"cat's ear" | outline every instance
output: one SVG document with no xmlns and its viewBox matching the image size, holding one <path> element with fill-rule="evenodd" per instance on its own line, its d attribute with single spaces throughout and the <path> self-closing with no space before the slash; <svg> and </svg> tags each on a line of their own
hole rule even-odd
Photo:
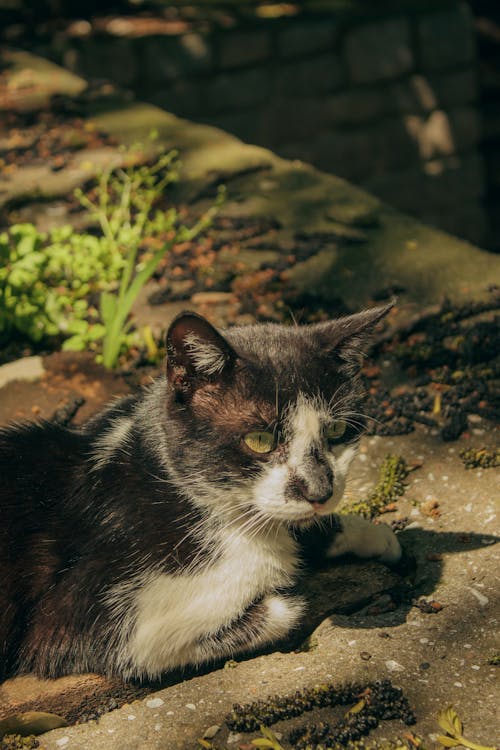
<svg viewBox="0 0 500 750">
<path fill-rule="evenodd" d="M 197 386 L 204 382 L 217 380 L 228 374 L 232 370 L 236 357 L 236 353 L 220 333 L 204 318 L 195 313 L 187 312 L 177 316 L 169 327 L 166 338 L 167 360 L 167 377 L 176 390 L 187 392 L 194 390 Z"/>
<path fill-rule="evenodd" d="M 325 355 L 331 354 L 347 363 L 351 369 L 358 369 L 371 341 L 376 326 L 389 312 L 396 302 L 392 300 L 390 304 L 367 309 L 355 314 L 314 326 L 315 332 L 320 340 L 322 349 Z"/>
</svg>

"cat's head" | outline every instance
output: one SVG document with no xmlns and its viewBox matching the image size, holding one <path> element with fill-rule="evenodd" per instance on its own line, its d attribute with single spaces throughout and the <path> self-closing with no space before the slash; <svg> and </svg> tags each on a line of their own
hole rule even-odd
<svg viewBox="0 0 500 750">
<path fill-rule="evenodd" d="M 170 385 L 168 442 L 169 466 L 178 486 L 197 504 L 230 515 L 239 515 L 250 528 L 254 517 L 303 524 L 333 512 L 344 491 L 347 472 L 365 423 L 362 407 L 362 389 L 358 378 L 361 359 L 374 327 L 388 312 L 390 305 L 324 323 L 302 326 L 267 324 L 233 328 L 221 333 L 200 316 L 184 312 L 173 321 L 167 334 L 167 377 Z"/>
</svg>

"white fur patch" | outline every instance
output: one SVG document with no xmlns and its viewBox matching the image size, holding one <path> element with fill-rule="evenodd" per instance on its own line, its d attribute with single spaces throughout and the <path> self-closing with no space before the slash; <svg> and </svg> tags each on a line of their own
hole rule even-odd
<svg viewBox="0 0 500 750">
<path fill-rule="evenodd" d="M 337 534 L 327 553 L 331 558 L 350 552 L 361 558 L 376 558 L 385 563 L 395 563 L 400 559 L 402 552 L 398 539 L 390 527 L 385 524 L 376 524 L 354 515 L 341 515 L 342 531 Z"/>
<path fill-rule="evenodd" d="M 185 343 L 190 357 L 197 371 L 202 372 L 208 375 L 214 375 L 221 372 L 225 365 L 225 358 L 223 352 L 216 345 L 200 340 L 195 334 L 188 334 L 185 338 Z"/>
<path fill-rule="evenodd" d="M 293 522 L 313 520 L 315 516 L 323 516 L 332 514 L 343 496 L 348 470 L 357 450 L 357 446 L 340 444 L 329 450 L 326 445 L 325 432 L 327 425 L 331 423 L 333 416 L 327 405 L 320 399 L 308 399 L 301 395 L 296 403 L 289 411 L 286 417 L 285 432 L 287 438 L 288 450 L 286 462 L 278 465 L 274 464 L 264 467 L 261 476 L 254 488 L 254 502 L 258 509 L 265 513 L 281 520 Z M 306 465 L 306 460 L 314 449 L 322 451 L 333 473 L 334 481 L 332 496 L 319 508 L 315 508 L 308 502 L 288 498 L 286 492 L 290 477 L 295 473 L 306 478 L 311 466 Z"/>
<path fill-rule="evenodd" d="M 126 445 L 133 422 L 133 419 L 129 417 L 119 417 L 114 419 L 104 433 L 98 437 L 94 443 L 94 457 L 95 461 L 93 465 L 94 470 L 103 468 L 110 459 L 117 449 L 122 448 Z"/>
<path fill-rule="evenodd" d="M 297 567 L 297 551 L 295 543 L 283 529 L 255 537 L 238 533 L 237 529 L 226 528 L 221 531 L 217 555 L 203 568 L 175 575 L 149 572 L 133 584 L 118 586 L 107 596 L 107 603 L 122 620 L 123 635 L 118 667 L 129 676 L 157 676 L 166 670 L 231 654 L 231 634 L 222 643 L 217 637 L 218 632 L 236 622 L 251 604 L 263 597 L 268 610 L 266 618 L 256 631 L 249 646 L 256 647 L 282 636 L 297 622 L 303 609 L 300 600 L 274 596 L 276 588 L 289 585 Z"/>
</svg>

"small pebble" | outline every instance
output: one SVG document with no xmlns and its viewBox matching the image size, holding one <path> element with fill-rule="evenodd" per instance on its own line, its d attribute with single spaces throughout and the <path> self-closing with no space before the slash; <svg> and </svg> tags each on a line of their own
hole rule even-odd
<svg viewBox="0 0 500 750">
<path fill-rule="evenodd" d="M 429 669 L 431 665 L 427 662 L 423 662 L 419 665 L 420 669 L 425 670 Z"/>
<path fill-rule="evenodd" d="M 190 710 L 196 710 L 196 705 L 192 703 L 189 703 L 185 705 L 186 708 Z"/>
<path fill-rule="evenodd" d="M 363 651 L 360 654 L 361 659 L 365 661 L 371 660 L 372 656 L 369 652 Z"/>
<path fill-rule="evenodd" d="M 64 736 L 57 740 L 56 739 L 56 743 L 59 747 L 63 747 L 69 742 L 69 738 L 68 736 Z"/>
<path fill-rule="evenodd" d="M 405 668 L 400 664 L 394 660 L 389 660 L 385 662 L 385 664 L 387 669 L 392 672 L 400 672 L 404 671 Z"/>
<path fill-rule="evenodd" d="M 481 606 L 485 606 L 489 603 L 489 599 L 486 596 L 479 592 L 475 589 L 471 587 L 467 587 L 470 591 L 476 598 Z"/>
<path fill-rule="evenodd" d="M 158 708 L 164 705 L 164 701 L 160 698 L 151 698 L 146 701 L 146 706 L 149 708 L 153 709 Z"/>
</svg>

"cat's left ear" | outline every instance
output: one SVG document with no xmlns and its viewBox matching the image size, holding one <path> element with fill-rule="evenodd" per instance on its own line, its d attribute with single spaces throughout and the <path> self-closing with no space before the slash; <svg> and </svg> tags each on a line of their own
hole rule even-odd
<svg viewBox="0 0 500 750">
<path fill-rule="evenodd" d="M 185 312 L 176 317 L 170 326 L 166 337 L 167 359 L 167 377 L 176 390 L 186 392 L 193 391 L 200 383 L 217 380 L 232 371 L 236 358 L 236 353 L 220 333 L 204 318 L 195 313 Z"/>
<path fill-rule="evenodd" d="M 367 309 L 355 314 L 314 326 L 315 332 L 320 339 L 322 348 L 325 354 L 332 354 L 344 361 L 353 369 L 358 369 L 369 347 L 376 326 L 389 312 L 396 302 L 392 300 L 390 304 Z"/>
</svg>

